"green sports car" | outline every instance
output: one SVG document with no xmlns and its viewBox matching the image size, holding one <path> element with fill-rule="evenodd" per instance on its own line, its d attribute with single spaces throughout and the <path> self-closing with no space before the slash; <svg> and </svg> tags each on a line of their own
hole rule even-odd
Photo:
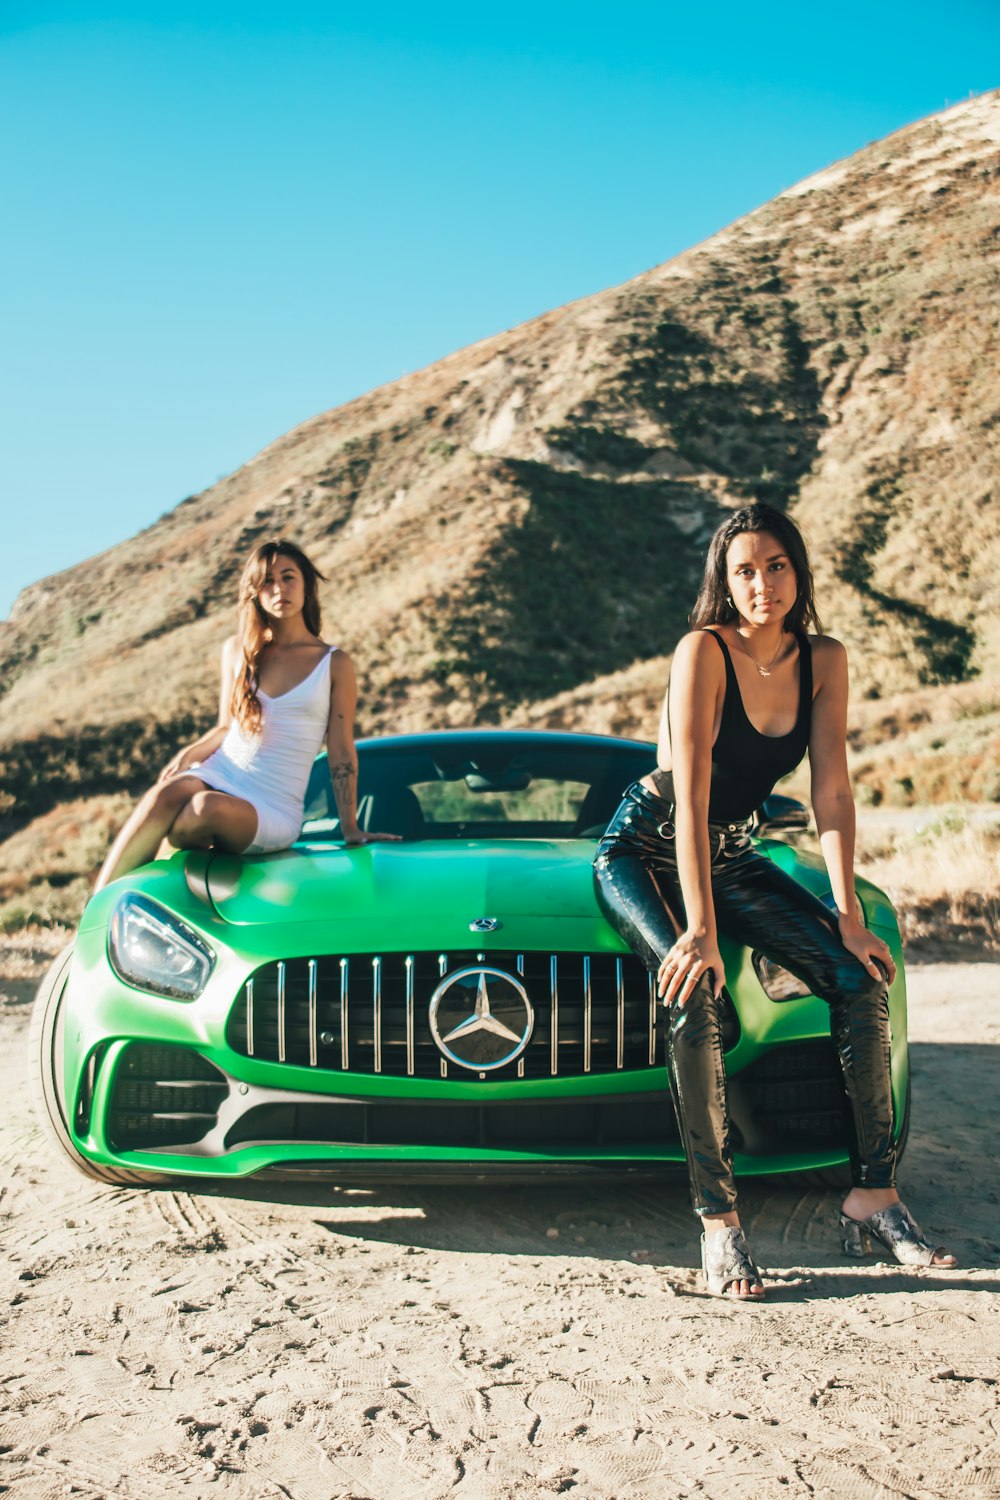
<svg viewBox="0 0 1000 1500">
<path fill-rule="evenodd" d="M 649 975 L 605 922 L 595 902 L 591 866 L 596 842 L 626 786 L 654 766 L 652 744 L 572 733 L 469 731 L 388 737 L 359 743 L 360 826 L 400 833 L 404 842 L 347 847 L 341 840 L 324 756 L 315 763 L 301 836 L 290 850 L 252 858 L 190 850 L 144 866 L 100 891 L 83 913 L 74 945 L 56 960 L 39 990 L 32 1026 L 32 1064 L 41 1115 L 73 1162 L 91 1177 L 118 1183 L 157 1181 L 174 1174 L 225 1179 L 263 1172 L 369 1181 L 382 1177 L 522 1178 L 539 1173 L 646 1169 L 684 1162 L 663 1062 L 663 1013 Z M 847 1111 L 826 1006 L 764 956 L 722 942 L 732 1006 L 725 1039 L 737 1171 L 746 1174 L 837 1168 L 847 1162 Z M 890 995 L 896 1116 L 905 1132 L 908 1095 L 905 992 L 898 926 L 885 894 L 861 880 L 857 891 L 868 925 L 890 945 L 898 970 Z M 800 804 L 773 797 L 757 817 L 760 848 L 821 897 L 830 895 L 824 864 L 766 832 L 805 823 Z"/>
</svg>

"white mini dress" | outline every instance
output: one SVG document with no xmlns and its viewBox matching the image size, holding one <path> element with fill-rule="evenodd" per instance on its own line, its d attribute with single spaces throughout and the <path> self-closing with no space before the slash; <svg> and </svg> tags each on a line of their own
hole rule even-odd
<svg viewBox="0 0 1000 1500">
<path fill-rule="evenodd" d="M 188 768 L 211 788 L 242 798 L 253 806 L 259 819 L 255 836 L 245 853 L 262 853 L 288 848 L 299 835 L 303 819 L 305 795 L 313 763 L 327 734 L 331 690 L 329 659 L 336 648 L 330 648 L 309 675 L 290 690 L 273 698 L 258 688 L 257 695 L 261 705 L 261 725 L 258 734 L 248 735 L 234 718 L 220 747 L 202 763 Z"/>
</svg>

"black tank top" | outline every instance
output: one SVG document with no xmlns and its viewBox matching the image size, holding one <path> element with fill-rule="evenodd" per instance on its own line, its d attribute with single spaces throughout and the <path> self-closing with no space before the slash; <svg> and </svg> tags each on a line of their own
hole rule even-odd
<svg viewBox="0 0 1000 1500">
<path fill-rule="evenodd" d="M 808 747 L 812 704 L 812 665 L 810 644 L 805 633 L 795 632 L 799 647 L 799 703 L 796 723 L 789 733 L 779 736 L 762 735 L 750 722 L 745 711 L 735 669 L 726 643 L 715 630 L 706 630 L 719 644 L 725 660 L 726 687 L 718 736 L 712 748 L 710 795 L 708 817 L 711 822 L 734 822 L 748 819 L 781 778 L 791 772 L 801 761 Z M 672 804 L 675 800 L 672 772 L 657 769 L 653 775 L 659 794 Z"/>
</svg>

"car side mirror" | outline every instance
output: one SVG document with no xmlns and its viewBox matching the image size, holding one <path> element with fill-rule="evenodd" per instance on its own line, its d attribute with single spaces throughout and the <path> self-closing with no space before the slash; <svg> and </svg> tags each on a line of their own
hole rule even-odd
<svg viewBox="0 0 1000 1500">
<path fill-rule="evenodd" d="M 779 794 L 772 794 L 765 798 L 755 815 L 754 832 L 759 836 L 773 832 L 799 830 L 807 828 L 810 820 L 808 809 L 798 800 Z"/>
</svg>

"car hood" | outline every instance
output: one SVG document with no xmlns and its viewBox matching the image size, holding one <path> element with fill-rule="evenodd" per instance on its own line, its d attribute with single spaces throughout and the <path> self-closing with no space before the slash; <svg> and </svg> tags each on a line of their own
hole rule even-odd
<svg viewBox="0 0 1000 1500">
<path fill-rule="evenodd" d="M 450 840 L 346 847 L 298 847 L 275 855 L 249 859 L 216 854 L 209 861 L 205 877 L 213 907 L 226 922 L 243 925 L 349 920 L 353 918 L 440 917 L 445 913 L 467 922 L 480 917 L 593 917 L 596 913 L 591 869 L 595 844 L 580 840 L 480 840 L 459 842 Z"/>
</svg>

